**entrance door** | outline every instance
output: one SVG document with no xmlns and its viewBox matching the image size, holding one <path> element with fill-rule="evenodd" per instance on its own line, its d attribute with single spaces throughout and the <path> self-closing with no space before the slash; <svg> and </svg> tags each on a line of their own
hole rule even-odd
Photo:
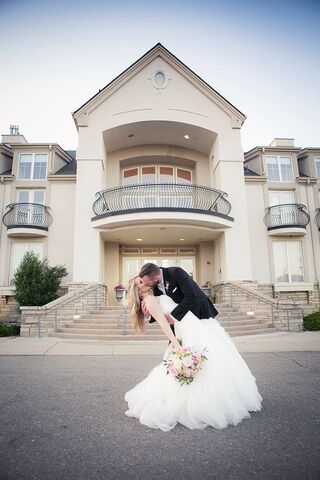
<svg viewBox="0 0 320 480">
<path fill-rule="evenodd" d="M 134 277 L 139 271 L 144 264 L 149 263 L 154 263 L 160 266 L 165 268 L 173 266 L 178 266 L 182 268 L 195 280 L 195 257 L 191 256 L 185 257 L 186 256 L 161 257 L 156 256 L 152 258 L 143 256 L 139 257 L 128 257 L 124 256 L 123 259 L 122 276 L 122 280 L 125 285 L 128 285 L 129 279 Z"/>
</svg>

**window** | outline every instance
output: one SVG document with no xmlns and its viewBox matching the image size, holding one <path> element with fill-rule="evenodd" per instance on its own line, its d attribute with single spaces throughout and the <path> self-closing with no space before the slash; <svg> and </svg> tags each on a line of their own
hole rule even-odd
<svg viewBox="0 0 320 480">
<path fill-rule="evenodd" d="M 191 171 L 179 168 L 177 168 L 177 183 L 184 183 L 191 184 Z"/>
<path fill-rule="evenodd" d="M 35 203 L 39 204 L 44 205 L 44 195 L 45 191 L 43 190 L 21 190 L 23 189 L 17 191 L 18 195 L 17 202 L 20 203 Z"/>
<path fill-rule="evenodd" d="M 141 177 L 142 183 L 156 183 L 156 167 L 154 166 L 147 166 L 141 168 Z"/>
<path fill-rule="evenodd" d="M 271 216 L 272 225 L 289 224 L 296 224 L 297 220 L 298 210 L 294 207 L 283 207 L 284 204 L 295 204 L 294 191 L 275 191 L 269 190 L 269 201 L 270 207 L 274 207 L 270 210 Z"/>
<path fill-rule="evenodd" d="M 34 153 L 30 154 L 20 154 L 18 170 L 18 180 L 27 180 L 32 179 L 37 180 L 42 179 L 46 179 L 47 175 L 48 154 L 44 153 Z"/>
<path fill-rule="evenodd" d="M 304 278 L 302 254 L 300 241 L 275 241 L 273 244 L 273 248 L 276 283 L 291 282 L 303 282 Z"/>
<path fill-rule="evenodd" d="M 165 74 L 161 71 L 156 71 L 153 78 L 153 83 L 156 88 L 161 89 L 165 87 L 166 83 L 166 78 Z"/>
<path fill-rule="evenodd" d="M 153 165 L 149 166 L 140 166 L 123 170 L 123 185 L 136 184 L 140 182 L 146 184 L 161 183 L 165 183 L 192 184 L 192 171 L 184 168 L 169 166 L 158 166 Z"/>
<path fill-rule="evenodd" d="M 320 181 L 320 157 L 316 157 L 314 158 L 315 160 L 316 175 L 317 177 L 319 183 Z"/>
<path fill-rule="evenodd" d="M 293 181 L 292 158 L 285 156 L 266 156 L 267 171 L 268 179 L 271 181 Z"/>
<path fill-rule="evenodd" d="M 43 251 L 43 243 L 12 243 L 11 253 L 10 272 L 10 285 L 12 285 L 12 278 L 20 263 L 24 255 L 28 251 L 34 251 L 39 257 L 42 261 Z"/>
<path fill-rule="evenodd" d="M 132 168 L 134 169 L 129 169 L 124 171 L 123 174 L 123 183 L 124 185 L 128 185 L 135 184 L 139 182 L 139 175 L 138 168 Z"/>
<path fill-rule="evenodd" d="M 174 183 L 174 171 L 173 167 L 169 167 L 161 166 L 159 168 L 159 183 Z"/>
<path fill-rule="evenodd" d="M 21 190 L 23 189 L 17 191 L 17 202 L 22 205 L 18 205 L 15 211 L 16 213 L 16 220 L 17 224 L 22 225 L 28 224 L 35 225 L 41 225 L 43 222 L 45 213 L 43 208 L 33 204 L 44 205 L 44 200 L 45 190 Z"/>
<path fill-rule="evenodd" d="M 294 198 L 294 191 L 276 191 L 270 190 L 269 193 L 269 198 L 270 206 L 285 204 L 291 204 L 295 203 Z"/>
</svg>

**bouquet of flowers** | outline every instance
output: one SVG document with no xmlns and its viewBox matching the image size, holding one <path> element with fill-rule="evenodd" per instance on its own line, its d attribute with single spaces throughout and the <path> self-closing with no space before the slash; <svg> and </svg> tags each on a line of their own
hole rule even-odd
<svg viewBox="0 0 320 480">
<path fill-rule="evenodd" d="M 163 364 L 167 367 L 167 375 L 170 374 L 174 376 L 181 385 L 188 385 L 193 381 L 196 374 L 202 367 L 204 362 L 207 358 L 204 353 L 207 351 L 207 347 L 201 352 L 196 351 L 194 348 L 188 347 L 182 347 L 182 349 L 178 351 L 173 350 L 167 360 L 163 360 Z"/>
</svg>

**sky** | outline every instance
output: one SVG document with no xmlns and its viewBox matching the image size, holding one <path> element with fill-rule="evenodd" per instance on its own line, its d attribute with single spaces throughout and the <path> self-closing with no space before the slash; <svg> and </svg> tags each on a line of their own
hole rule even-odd
<svg viewBox="0 0 320 480">
<path fill-rule="evenodd" d="M 1 27 L 0 32 L 0 134 L 9 133 L 9 124 L 16 124 L 29 142 L 57 143 L 65 149 L 76 149 L 79 137 L 71 114 L 113 79 L 159 42 L 248 117 L 242 128 L 242 144 L 245 152 L 257 145 L 269 145 L 275 137 L 294 138 L 296 147 L 320 147 L 320 0 L 263 1 L 255 0 L 130 0 L 9 0 L 0 0 Z"/>
</svg>

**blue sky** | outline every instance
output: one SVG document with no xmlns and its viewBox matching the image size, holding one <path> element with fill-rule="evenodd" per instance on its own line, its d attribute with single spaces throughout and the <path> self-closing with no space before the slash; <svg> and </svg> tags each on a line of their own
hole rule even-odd
<svg viewBox="0 0 320 480">
<path fill-rule="evenodd" d="M 66 149 L 77 148 L 77 133 L 71 114 L 75 110 L 158 42 L 162 44 L 247 116 L 242 132 L 243 149 L 248 150 L 257 145 L 268 145 L 274 137 L 293 137 L 297 146 L 320 146 L 320 32 L 320 1 L 308 0 L 277 1 L 193 0 L 150 1 L 66 0 L 0 0 L 0 47 L 1 68 L 0 87 L 0 133 L 8 133 L 10 124 L 17 124 L 29 142 L 56 142 Z"/>
</svg>

